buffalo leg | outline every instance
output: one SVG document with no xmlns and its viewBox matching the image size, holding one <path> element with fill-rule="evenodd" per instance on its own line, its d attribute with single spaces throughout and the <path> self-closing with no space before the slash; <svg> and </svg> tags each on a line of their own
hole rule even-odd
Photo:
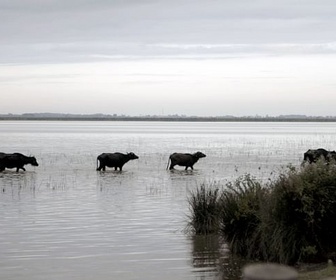
<svg viewBox="0 0 336 280">
<path fill-rule="evenodd" d="M 23 169 L 21 170 L 26 171 L 26 170 L 23 166 L 21 167 L 17 167 L 16 172 L 19 172 L 19 169 Z"/>
<path fill-rule="evenodd" d="M 104 172 L 105 170 L 105 166 L 101 165 L 97 168 L 97 171 L 101 171 L 103 169 Z"/>
</svg>

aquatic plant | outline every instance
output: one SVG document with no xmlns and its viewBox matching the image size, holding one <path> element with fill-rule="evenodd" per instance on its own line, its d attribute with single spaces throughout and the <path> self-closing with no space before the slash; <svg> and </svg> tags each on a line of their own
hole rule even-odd
<svg viewBox="0 0 336 280">
<path fill-rule="evenodd" d="M 273 250 L 278 249 L 277 254 L 272 256 L 272 259 L 288 263 L 294 262 L 298 260 L 312 261 L 329 258 L 336 252 L 336 242 L 335 238 L 336 230 L 336 224 L 334 223 L 336 212 L 336 165 L 333 163 L 327 165 L 325 161 L 321 160 L 314 164 L 308 165 L 301 169 L 289 168 L 287 173 L 280 175 L 278 179 L 271 184 L 273 207 L 270 211 L 273 223 L 273 230 L 269 233 L 272 237 L 272 242 L 269 247 Z"/>
<path fill-rule="evenodd" d="M 322 160 L 314 164 L 308 165 L 298 169 L 290 166 L 274 180 L 263 185 L 250 175 L 243 176 L 221 188 L 213 189 L 207 189 L 204 185 L 194 193 L 189 200 L 192 211 L 190 226 L 194 227 L 194 232 L 198 234 L 205 234 L 217 231 L 224 239 L 233 253 L 250 259 L 277 262 L 291 264 L 302 261 L 323 261 L 334 256 L 336 252 L 336 226 L 334 222 L 336 213 L 336 163 L 327 164 Z"/>
<path fill-rule="evenodd" d="M 191 214 L 189 217 L 189 221 L 188 228 L 192 230 L 195 234 L 210 234 L 218 232 L 219 224 L 219 211 L 220 211 L 218 202 L 219 198 L 219 188 L 213 185 L 209 186 L 203 184 L 190 194 L 188 201 L 190 208 Z"/>
<path fill-rule="evenodd" d="M 267 192 L 255 178 L 248 174 L 238 178 L 233 182 L 228 183 L 222 193 L 219 201 L 220 205 L 220 232 L 225 238 L 234 254 L 254 256 L 257 250 L 259 250 L 260 230 L 262 219 L 262 210 Z"/>
</svg>

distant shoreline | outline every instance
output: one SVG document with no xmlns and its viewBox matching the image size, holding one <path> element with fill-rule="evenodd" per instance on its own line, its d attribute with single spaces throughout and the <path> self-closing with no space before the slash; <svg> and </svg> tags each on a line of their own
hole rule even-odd
<svg viewBox="0 0 336 280">
<path fill-rule="evenodd" d="M 282 117 L 171 117 L 167 116 L 159 117 L 155 116 L 151 117 L 143 117 L 119 116 L 115 117 L 103 116 L 49 116 L 51 117 L 40 116 L 1 115 L 0 117 L 0 121 L 137 121 L 160 122 L 336 122 L 336 117 L 292 117 L 288 116 Z"/>
</svg>

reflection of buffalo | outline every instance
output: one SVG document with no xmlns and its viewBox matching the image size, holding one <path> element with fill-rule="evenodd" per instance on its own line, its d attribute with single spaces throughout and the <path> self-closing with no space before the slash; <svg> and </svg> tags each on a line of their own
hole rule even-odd
<svg viewBox="0 0 336 280">
<path fill-rule="evenodd" d="M 310 149 L 306 152 L 304 154 L 304 162 L 312 163 L 316 163 L 319 159 L 322 159 L 328 162 L 331 160 L 336 160 L 336 152 L 334 151 L 328 151 L 322 148 L 318 148 L 320 149 Z"/>
<path fill-rule="evenodd" d="M 0 153 L 0 172 L 4 170 L 6 169 L 4 168 L 16 168 L 16 172 L 19 172 L 19 169 L 22 169 L 24 171 L 26 170 L 23 166 L 27 164 L 30 164 L 34 166 L 38 166 L 38 164 L 35 157 L 29 157 L 19 153 L 8 154 L 4 153 Z"/>
<path fill-rule="evenodd" d="M 137 157 L 133 152 L 125 154 L 116 152 L 117 153 L 103 153 L 97 157 L 97 171 L 100 171 L 101 169 L 106 170 L 106 166 L 109 167 L 114 167 L 116 171 L 118 167 L 122 172 L 122 166 L 130 160 L 138 159 L 138 155 Z M 99 168 L 98 165 L 98 160 L 99 162 Z"/>
<path fill-rule="evenodd" d="M 206 155 L 201 152 L 197 152 L 193 154 L 183 153 L 175 153 L 171 154 L 168 161 L 167 168 L 168 170 L 169 162 L 170 159 L 170 165 L 169 169 L 171 170 L 175 168 L 173 167 L 176 165 L 182 166 L 185 166 L 185 170 L 187 170 L 189 166 L 192 170 L 193 169 L 193 165 L 201 158 L 206 157 Z"/>
</svg>

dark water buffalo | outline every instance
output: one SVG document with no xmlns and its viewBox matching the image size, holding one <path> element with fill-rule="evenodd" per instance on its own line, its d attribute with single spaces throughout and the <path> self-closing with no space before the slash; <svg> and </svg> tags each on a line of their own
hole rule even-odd
<svg viewBox="0 0 336 280">
<path fill-rule="evenodd" d="M 315 163 L 319 160 L 322 159 L 328 162 L 331 160 L 336 160 L 336 152 L 334 151 L 329 151 L 322 148 L 318 148 L 320 149 L 310 149 L 306 152 L 304 154 L 304 158 L 303 162 L 314 163 Z"/>
<path fill-rule="evenodd" d="M 106 170 L 106 166 L 109 167 L 114 167 L 116 171 L 118 167 L 121 172 L 124 164 L 128 162 L 130 160 L 138 159 L 139 157 L 132 152 L 130 153 L 125 154 L 117 152 L 115 153 L 103 153 L 97 157 L 97 169 L 95 170 L 100 171 L 102 168 L 104 172 Z M 99 167 L 98 164 L 98 160 L 99 162 Z"/>
<path fill-rule="evenodd" d="M 29 157 L 24 155 L 20 153 L 6 154 L 8 153 L 0 153 L 0 172 L 4 170 L 6 169 L 4 168 L 16 168 L 16 172 L 19 172 L 19 169 L 23 169 L 21 170 L 26 171 L 26 170 L 23 165 L 30 164 L 34 166 L 38 166 L 38 164 L 35 157 Z"/>
<path fill-rule="evenodd" d="M 185 170 L 187 170 L 189 166 L 193 171 L 193 165 L 201 158 L 203 158 L 207 156 L 201 152 L 197 152 L 193 154 L 185 153 L 175 153 L 171 154 L 168 161 L 167 168 L 168 170 L 169 162 L 170 160 L 170 165 L 169 169 L 171 170 L 174 169 L 174 166 L 177 165 L 181 166 L 185 166 Z"/>
<path fill-rule="evenodd" d="M 329 161 L 332 160 L 336 161 L 336 151 L 330 151 L 328 155 L 328 159 Z"/>
</svg>

